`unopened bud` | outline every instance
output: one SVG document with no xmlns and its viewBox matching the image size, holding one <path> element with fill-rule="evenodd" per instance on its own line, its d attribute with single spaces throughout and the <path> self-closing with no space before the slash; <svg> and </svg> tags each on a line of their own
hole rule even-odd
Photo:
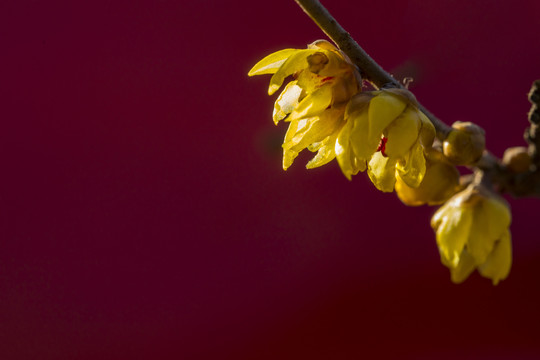
<svg viewBox="0 0 540 360">
<path fill-rule="evenodd" d="M 426 172 L 422 181 L 417 188 L 410 187 L 406 184 L 398 177 L 395 186 L 396 194 L 404 204 L 411 206 L 417 206 L 425 204 L 432 205 L 442 204 L 456 193 L 460 189 L 459 180 L 459 172 L 452 164 L 448 163 L 442 154 L 432 149 L 426 156 Z"/>
<path fill-rule="evenodd" d="M 483 129 L 476 125 L 470 122 L 458 122 L 453 123 L 452 128 L 443 144 L 443 152 L 446 158 L 455 165 L 471 165 L 477 162 L 480 158 L 485 148 L 485 133 Z"/>
<path fill-rule="evenodd" d="M 504 153 L 502 163 L 511 171 L 515 173 L 520 173 L 524 172 L 528 170 L 531 164 L 531 159 L 529 154 L 527 148 L 523 147 L 513 147 L 507 149 Z"/>
</svg>

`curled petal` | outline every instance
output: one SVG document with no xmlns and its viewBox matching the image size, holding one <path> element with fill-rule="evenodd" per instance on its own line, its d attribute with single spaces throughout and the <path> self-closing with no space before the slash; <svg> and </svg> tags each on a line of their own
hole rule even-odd
<svg viewBox="0 0 540 360">
<path fill-rule="evenodd" d="M 335 150 L 335 145 L 339 132 L 336 131 L 331 135 L 326 138 L 318 144 L 318 151 L 316 155 L 307 163 L 306 168 L 309 169 L 319 167 L 331 161 L 336 157 Z"/>
<path fill-rule="evenodd" d="M 294 160 L 297 157 L 298 153 L 289 149 L 292 147 L 292 141 L 294 137 L 298 131 L 299 125 L 300 120 L 290 121 L 290 123 L 284 139 L 283 146 L 283 157 L 282 166 L 284 170 L 287 170 L 292 164 Z M 305 124 L 305 119 L 304 122 Z"/>
<path fill-rule="evenodd" d="M 332 99 L 332 88 L 329 83 L 328 85 L 325 85 L 304 97 L 296 107 L 294 111 L 290 114 L 290 120 L 301 119 L 303 118 L 315 116 L 322 112 L 330 106 Z"/>
<path fill-rule="evenodd" d="M 400 116 L 395 119 L 386 129 L 388 140 L 385 147 L 385 154 L 390 157 L 401 158 L 405 156 L 409 151 L 411 147 L 416 141 L 418 137 L 420 122 L 417 110 L 411 106 L 409 106 L 402 112 Z"/>
<path fill-rule="evenodd" d="M 307 49 L 305 50 L 298 50 L 290 55 L 287 59 L 279 68 L 274 74 L 271 79 L 268 91 L 268 94 L 271 95 L 281 87 L 285 78 L 307 67 L 307 60 L 306 60 L 309 55 L 314 54 L 318 50 L 311 50 Z"/>
<path fill-rule="evenodd" d="M 337 51 L 337 48 L 332 44 L 328 41 L 323 39 L 321 39 L 313 42 L 306 47 L 309 49 L 322 49 L 332 51 Z"/>
<path fill-rule="evenodd" d="M 298 100 L 302 92 L 302 88 L 298 86 L 296 81 L 291 81 L 293 82 L 288 83 L 285 88 L 276 101 L 274 105 L 273 118 L 275 125 L 293 111 L 298 104 Z"/>
<path fill-rule="evenodd" d="M 422 146 L 417 142 L 412 146 L 410 151 L 407 155 L 403 160 L 398 161 L 396 168 L 399 176 L 404 183 L 413 188 L 417 188 L 422 181 L 426 172 L 426 161 L 424 155 Z"/>
<path fill-rule="evenodd" d="M 395 180 L 396 182 L 395 172 L 396 160 L 392 159 L 388 157 L 384 157 L 380 152 L 376 152 L 372 157 L 369 163 L 368 168 L 368 174 L 372 182 L 380 191 L 387 192 L 391 192 L 394 190 Z"/>
<path fill-rule="evenodd" d="M 347 179 L 351 180 L 352 175 L 356 175 L 359 171 L 365 171 L 366 167 L 366 160 L 357 158 L 354 153 L 350 141 L 350 136 L 352 125 L 351 121 L 347 121 L 347 122 L 342 129 L 339 134 L 335 143 L 335 152 L 338 163 L 343 173 L 347 178 Z"/>
<path fill-rule="evenodd" d="M 303 50 L 295 49 L 285 49 L 273 53 L 267 56 L 254 65 L 252 69 L 249 71 L 248 76 L 252 76 L 266 74 L 272 74 L 276 72 L 291 55 L 297 52 Z"/>
</svg>

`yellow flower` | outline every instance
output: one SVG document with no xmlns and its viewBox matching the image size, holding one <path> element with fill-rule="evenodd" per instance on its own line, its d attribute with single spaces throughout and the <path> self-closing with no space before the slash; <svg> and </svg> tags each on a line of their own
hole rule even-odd
<svg viewBox="0 0 540 360">
<path fill-rule="evenodd" d="M 442 263 L 450 269 L 452 282 L 457 283 L 463 282 L 476 267 L 482 276 L 492 279 L 494 285 L 508 276 L 512 261 L 511 238 L 509 227 L 511 220 L 511 214 L 508 206 L 503 199 L 490 192 L 483 187 L 476 185 L 470 185 L 467 189 L 457 194 L 438 210 L 432 218 L 431 225 L 436 232 L 436 238 Z"/>
<path fill-rule="evenodd" d="M 412 93 L 403 89 L 383 89 L 377 91 L 360 93 L 354 96 L 349 103 L 345 116 L 346 124 L 339 135 L 336 145 L 336 153 L 339 164 L 344 174 L 349 178 L 360 171 L 368 170 L 369 177 L 378 189 L 385 192 L 393 192 L 396 176 L 400 177 L 407 185 L 414 188 L 419 186 L 424 176 L 426 168 L 423 148 L 431 148 L 435 134 L 435 130 L 429 119 L 418 109 L 418 104 Z"/>
<path fill-rule="evenodd" d="M 269 55 L 257 63 L 249 72 L 249 76 L 265 74 L 273 74 L 270 83 L 268 92 L 270 96 L 280 88 L 287 77 L 292 75 L 294 80 L 288 83 L 277 99 L 274 106 L 273 119 L 276 124 L 284 119 L 290 123 L 283 145 L 284 152 L 283 161 L 283 168 L 287 169 L 293 162 L 299 152 L 306 148 L 312 151 L 317 151 L 316 156 L 307 164 L 308 168 L 318 167 L 331 161 L 335 156 L 335 143 L 339 132 L 344 124 L 344 114 L 347 103 L 352 96 L 359 91 L 360 76 L 356 68 L 344 54 L 331 44 L 323 39 L 308 45 L 308 49 L 285 49 Z"/>
<path fill-rule="evenodd" d="M 395 190 L 398 197 L 405 204 L 411 206 L 418 206 L 426 204 L 431 205 L 437 205 L 445 202 L 459 190 L 459 179 L 460 175 L 456 167 L 449 163 L 441 152 L 432 149 L 425 152 L 426 158 L 426 171 L 423 180 L 417 188 L 413 188 L 409 186 L 398 176 L 396 177 Z"/>
</svg>

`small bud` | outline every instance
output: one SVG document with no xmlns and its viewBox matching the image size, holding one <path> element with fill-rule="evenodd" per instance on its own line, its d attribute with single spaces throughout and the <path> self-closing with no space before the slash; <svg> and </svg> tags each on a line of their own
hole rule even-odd
<svg viewBox="0 0 540 360">
<path fill-rule="evenodd" d="M 538 105 L 533 105 L 531 108 L 529 113 L 528 116 L 530 122 L 538 125 L 540 122 L 540 109 L 536 106 Z"/>
<path fill-rule="evenodd" d="M 531 159 L 529 154 L 527 148 L 523 147 L 513 147 L 507 149 L 504 153 L 503 159 L 502 161 L 504 165 L 506 165 L 509 170 L 515 173 L 520 173 L 524 172 L 528 170 L 531 164 Z"/>
<path fill-rule="evenodd" d="M 485 133 L 483 129 L 476 125 L 470 122 L 458 122 L 453 123 L 452 128 L 443 144 L 443 152 L 447 159 L 455 165 L 472 165 L 480 159 L 485 148 Z"/>
<path fill-rule="evenodd" d="M 530 91 L 528 95 L 529 99 L 530 102 L 534 104 L 540 104 L 540 80 L 536 80 L 533 84 Z"/>
</svg>

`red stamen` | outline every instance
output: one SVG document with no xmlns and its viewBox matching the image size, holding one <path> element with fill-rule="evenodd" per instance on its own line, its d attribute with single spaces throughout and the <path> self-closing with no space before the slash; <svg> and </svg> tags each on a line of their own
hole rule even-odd
<svg viewBox="0 0 540 360">
<path fill-rule="evenodd" d="M 386 144 L 388 140 L 389 139 L 383 136 L 378 146 L 376 151 L 380 151 L 383 156 L 386 157 L 387 157 L 386 152 L 385 154 Z"/>
<path fill-rule="evenodd" d="M 321 79 L 321 83 L 324 83 L 333 79 L 333 77 L 323 77 L 325 78 Z"/>
</svg>

